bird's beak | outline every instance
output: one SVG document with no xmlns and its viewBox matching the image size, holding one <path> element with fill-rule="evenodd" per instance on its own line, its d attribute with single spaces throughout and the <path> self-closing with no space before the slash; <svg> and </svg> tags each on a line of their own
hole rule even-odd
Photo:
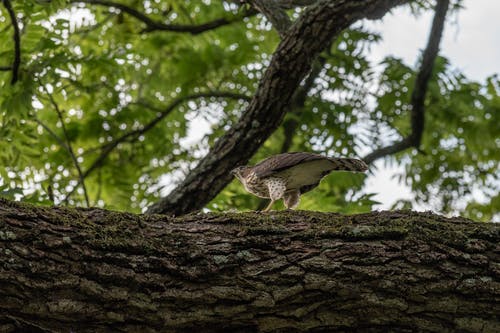
<svg viewBox="0 0 500 333">
<path fill-rule="evenodd" d="M 232 169 L 230 172 L 231 175 L 235 176 L 236 174 L 236 169 Z"/>
</svg>

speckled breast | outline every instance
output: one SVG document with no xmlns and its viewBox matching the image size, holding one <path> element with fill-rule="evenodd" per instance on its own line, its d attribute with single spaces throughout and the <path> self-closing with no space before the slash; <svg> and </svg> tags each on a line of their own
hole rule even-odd
<svg viewBox="0 0 500 333">
<path fill-rule="evenodd" d="M 244 184 L 247 191 L 259 197 L 265 198 L 269 198 L 269 192 L 267 187 L 263 181 L 254 175 L 256 174 L 252 172 L 247 176 L 245 184 Z"/>
</svg>

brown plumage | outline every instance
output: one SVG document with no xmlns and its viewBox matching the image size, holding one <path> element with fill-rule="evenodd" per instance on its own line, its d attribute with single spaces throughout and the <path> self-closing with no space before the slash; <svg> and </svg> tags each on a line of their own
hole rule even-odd
<svg viewBox="0 0 500 333">
<path fill-rule="evenodd" d="M 254 166 L 241 166 L 231 171 L 242 183 L 247 191 L 257 196 L 272 199 L 265 211 L 269 210 L 274 202 L 279 199 L 283 198 L 286 207 L 292 209 L 298 205 L 300 199 L 300 195 L 309 191 L 318 186 L 322 178 L 327 175 L 332 171 L 340 171 L 363 172 L 367 170 L 368 166 L 362 160 L 350 158 L 330 158 L 318 154 L 302 152 L 292 152 L 272 156 L 260 162 Z"/>
</svg>

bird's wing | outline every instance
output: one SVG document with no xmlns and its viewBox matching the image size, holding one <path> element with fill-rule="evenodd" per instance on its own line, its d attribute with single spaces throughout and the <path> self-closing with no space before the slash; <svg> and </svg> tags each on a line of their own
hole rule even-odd
<svg viewBox="0 0 500 333">
<path fill-rule="evenodd" d="M 333 171 L 352 171 L 357 172 L 366 170 L 366 164 L 360 160 L 341 158 L 323 158 L 300 162 L 298 164 L 274 173 L 272 177 L 282 177 L 287 179 L 287 189 L 299 189 L 302 194 L 312 189 L 318 185 L 321 179 Z"/>
<path fill-rule="evenodd" d="M 367 170 L 368 170 L 368 165 L 363 161 L 358 159 L 350 158 L 328 158 L 328 159 L 332 164 L 332 170 L 359 172 L 363 172 Z"/>
<path fill-rule="evenodd" d="M 293 152 L 291 153 L 285 153 L 276 155 L 268 158 L 262 161 L 253 167 L 253 170 L 258 178 L 264 178 L 303 163 L 312 161 L 317 160 L 327 160 L 329 159 L 318 154 L 309 153 L 301 152 Z"/>
<path fill-rule="evenodd" d="M 282 171 L 278 172 L 273 176 L 278 177 L 283 177 L 287 179 L 287 189 L 299 189 L 303 194 L 317 186 L 323 177 L 329 174 L 334 168 L 335 166 L 329 159 L 325 158 L 321 159 L 303 162 Z"/>
<path fill-rule="evenodd" d="M 273 156 L 266 159 L 254 166 L 253 170 L 258 178 L 264 178 L 294 167 L 300 165 L 307 163 L 307 167 L 309 167 L 321 169 L 321 172 L 337 170 L 341 171 L 343 170 L 347 171 L 362 172 L 366 171 L 369 167 L 362 160 L 350 158 L 329 158 L 318 154 L 302 152 L 292 152 L 290 153 L 285 153 Z M 317 162 L 315 163 L 308 164 L 309 162 Z"/>
</svg>

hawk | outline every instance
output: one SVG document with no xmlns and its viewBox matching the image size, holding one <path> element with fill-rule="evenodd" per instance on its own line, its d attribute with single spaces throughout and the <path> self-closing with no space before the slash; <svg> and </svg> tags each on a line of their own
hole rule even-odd
<svg viewBox="0 0 500 333">
<path fill-rule="evenodd" d="M 332 171 L 342 171 L 363 172 L 368 169 L 367 164 L 361 160 L 350 158 L 330 158 L 318 154 L 302 152 L 292 152 L 272 156 L 260 162 L 254 166 L 239 166 L 230 172 L 241 181 L 247 191 L 259 197 L 272 199 L 270 203 L 264 211 L 268 211 L 274 202 L 282 198 L 284 199 L 284 205 L 289 209 L 294 209 L 299 203 L 301 194 L 305 193 L 317 187 L 322 179 Z"/>
</svg>

